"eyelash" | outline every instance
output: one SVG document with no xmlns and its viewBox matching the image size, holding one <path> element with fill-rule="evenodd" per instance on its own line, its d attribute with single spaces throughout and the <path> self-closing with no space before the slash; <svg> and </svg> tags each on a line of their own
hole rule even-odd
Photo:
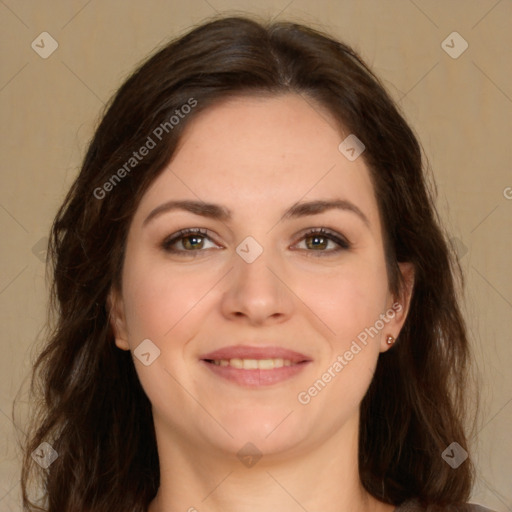
<svg viewBox="0 0 512 512">
<path fill-rule="evenodd" d="M 318 250 L 300 249 L 313 254 L 310 256 L 317 257 L 322 257 L 331 255 L 351 248 L 351 244 L 346 238 L 322 227 L 312 229 L 303 234 L 299 241 L 295 244 L 313 236 L 317 236 L 331 241 L 337 244 L 339 248 L 328 250 Z M 198 228 L 187 228 L 181 230 L 174 234 L 168 237 L 162 242 L 161 246 L 164 251 L 174 254 L 186 254 L 195 257 L 205 250 L 202 249 L 196 250 L 178 250 L 171 247 L 176 243 L 192 235 L 196 235 L 200 238 L 206 238 L 211 241 L 213 241 L 205 230 Z"/>
</svg>

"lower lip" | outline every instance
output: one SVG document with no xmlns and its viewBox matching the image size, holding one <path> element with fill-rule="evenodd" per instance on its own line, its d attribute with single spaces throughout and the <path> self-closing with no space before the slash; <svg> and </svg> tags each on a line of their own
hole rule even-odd
<svg viewBox="0 0 512 512">
<path fill-rule="evenodd" d="M 293 377 L 305 369 L 309 361 L 304 362 L 289 366 L 285 366 L 278 368 L 266 370 L 254 369 L 248 370 L 240 369 L 229 366 L 220 366 L 202 360 L 203 363 L 215 374 L 225 379 L 233 382 L 242 386 L 252 387 L 269 386 L 284 381 Z"/>
</svg>

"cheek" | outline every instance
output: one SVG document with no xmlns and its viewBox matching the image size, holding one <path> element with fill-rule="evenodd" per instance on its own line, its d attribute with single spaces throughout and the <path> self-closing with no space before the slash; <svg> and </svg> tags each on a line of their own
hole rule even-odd
<svg viewBox="0 0 512 512">
<path fill-rule="evenodd" d="M 148 366 L 141 365 L 134 356 L 136 369 L 141 384 L 154 407 L 159 411 L 165 411 L 169 409 L 170 404 L 181 410 L 186 409 L 188 399 L 178 382 L 189 382 L 190 376 L 184 350 L 189 340 L 193 339 L 198 327 L 201 323 L 201 299 L 212 286 L 206 276 L 191 272 L 187 274 L 174 270 L 169 272 L 169 265 L 147 260 L 140 254 L 131 254 L 125 263 L 125 269 L 123 277 L 123 292 L 129 345 L 133 352 L 143 340 L 148 339 L 157 346 L 160 352 L 157 358 Z"/>
<path fill-rule="evenodd" d="M 182 339 L 187 336 L 183 331 L 194 315 L 194 311 L 201 299 L 214 284 L 214 276 L 209 280 L 193 272 L 181 272 L 174 269 L 171 272 L 167 265 L 158 265 L 135 258 L 127 261 L 123 285 L 125 300 L 126 321 L 131 345 L 139 339 L 149 338 L 162 345 L 168 339 Z"/>
<path fill-rule="evenodd" d="M 329 329 L 326 337 L 329 347 L 314 376 L 301 390 L 302 394 L 297 397 L 299 403 L 305 405 L 312 418 L 321 415 L 331 419 L 326 423 L 338 427 L 356 410 L 364 396 L 372 380 L 380 352 L 380 337 L 385 334 L 385 330 L 375 330 L 376 323 L 384 312 L 388 291 L 385 267 L 376 261 L 371 265 L 350 265 L 343 269 L 321 277 L 303 279 L 304 291 L 310 290 L 308 305 Z"/>
<path fill-rule="evenodd" d="M 384 311 L 388 295 L 388 285 L 385 264 L 380 258 L 364 259 L 354 255 L 338 267 L 334 267 L 321 275 L 304 272 L 297 277 L 298 291 L 297 296 L 305 298 L 305 302 L 310 308 L 323 322 L 328 329 L 328 336 L 339 349 L 356 337 L 364 329 L 374 325 Z"/>
</svg>

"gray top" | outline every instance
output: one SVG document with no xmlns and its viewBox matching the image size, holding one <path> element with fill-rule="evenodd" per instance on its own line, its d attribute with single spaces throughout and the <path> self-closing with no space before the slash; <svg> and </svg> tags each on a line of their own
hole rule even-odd
<svg viewBox="0 0 512 512">
<path fill-rule="evenodd" d="M 415 501 L 409 501 L 397 507 L 394 512 L 426 512 L 426 509 L 422 507 Z M 489 509 L 479 505 L 469 503 L 464 505 L 457 508 L 457 512 L 494 512 Z M 455 508 L 450 508 L 450 512 L 455 512 Z"/>
</svg>

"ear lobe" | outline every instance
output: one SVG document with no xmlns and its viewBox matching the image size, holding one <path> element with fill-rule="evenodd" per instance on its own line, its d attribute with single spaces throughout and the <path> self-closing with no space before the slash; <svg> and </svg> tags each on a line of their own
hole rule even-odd
<svg viewBox="0 0 512 512">
<path fill-rule="evenodd" d="M 410 306 L 414 285 L 414 267 L 412 263 L 407 262 L 398 264 L 402 277 L 402 285 L 400 291 L 399 297 L 395 297 L 395 302 L 390 306 L 389 313 L 392 309 L 393 314 L 392 318 L 388 323 L 383 333 L 381 344 L 381 352 L 385 352 L 391 347 L 398 336 L 406 320 Z M 387 340 L 391 336 L 393 340 Z"/>
<path fill-rule="evenodd" d="M 109 321 L 114 333 L 115 343 L 117 347 L 123 350 L 130 350 L 127 333 L 123 302 L 117 291 L 111 289 L 107 298 L 107 308 L 109 315 Z"/>
</svg>

